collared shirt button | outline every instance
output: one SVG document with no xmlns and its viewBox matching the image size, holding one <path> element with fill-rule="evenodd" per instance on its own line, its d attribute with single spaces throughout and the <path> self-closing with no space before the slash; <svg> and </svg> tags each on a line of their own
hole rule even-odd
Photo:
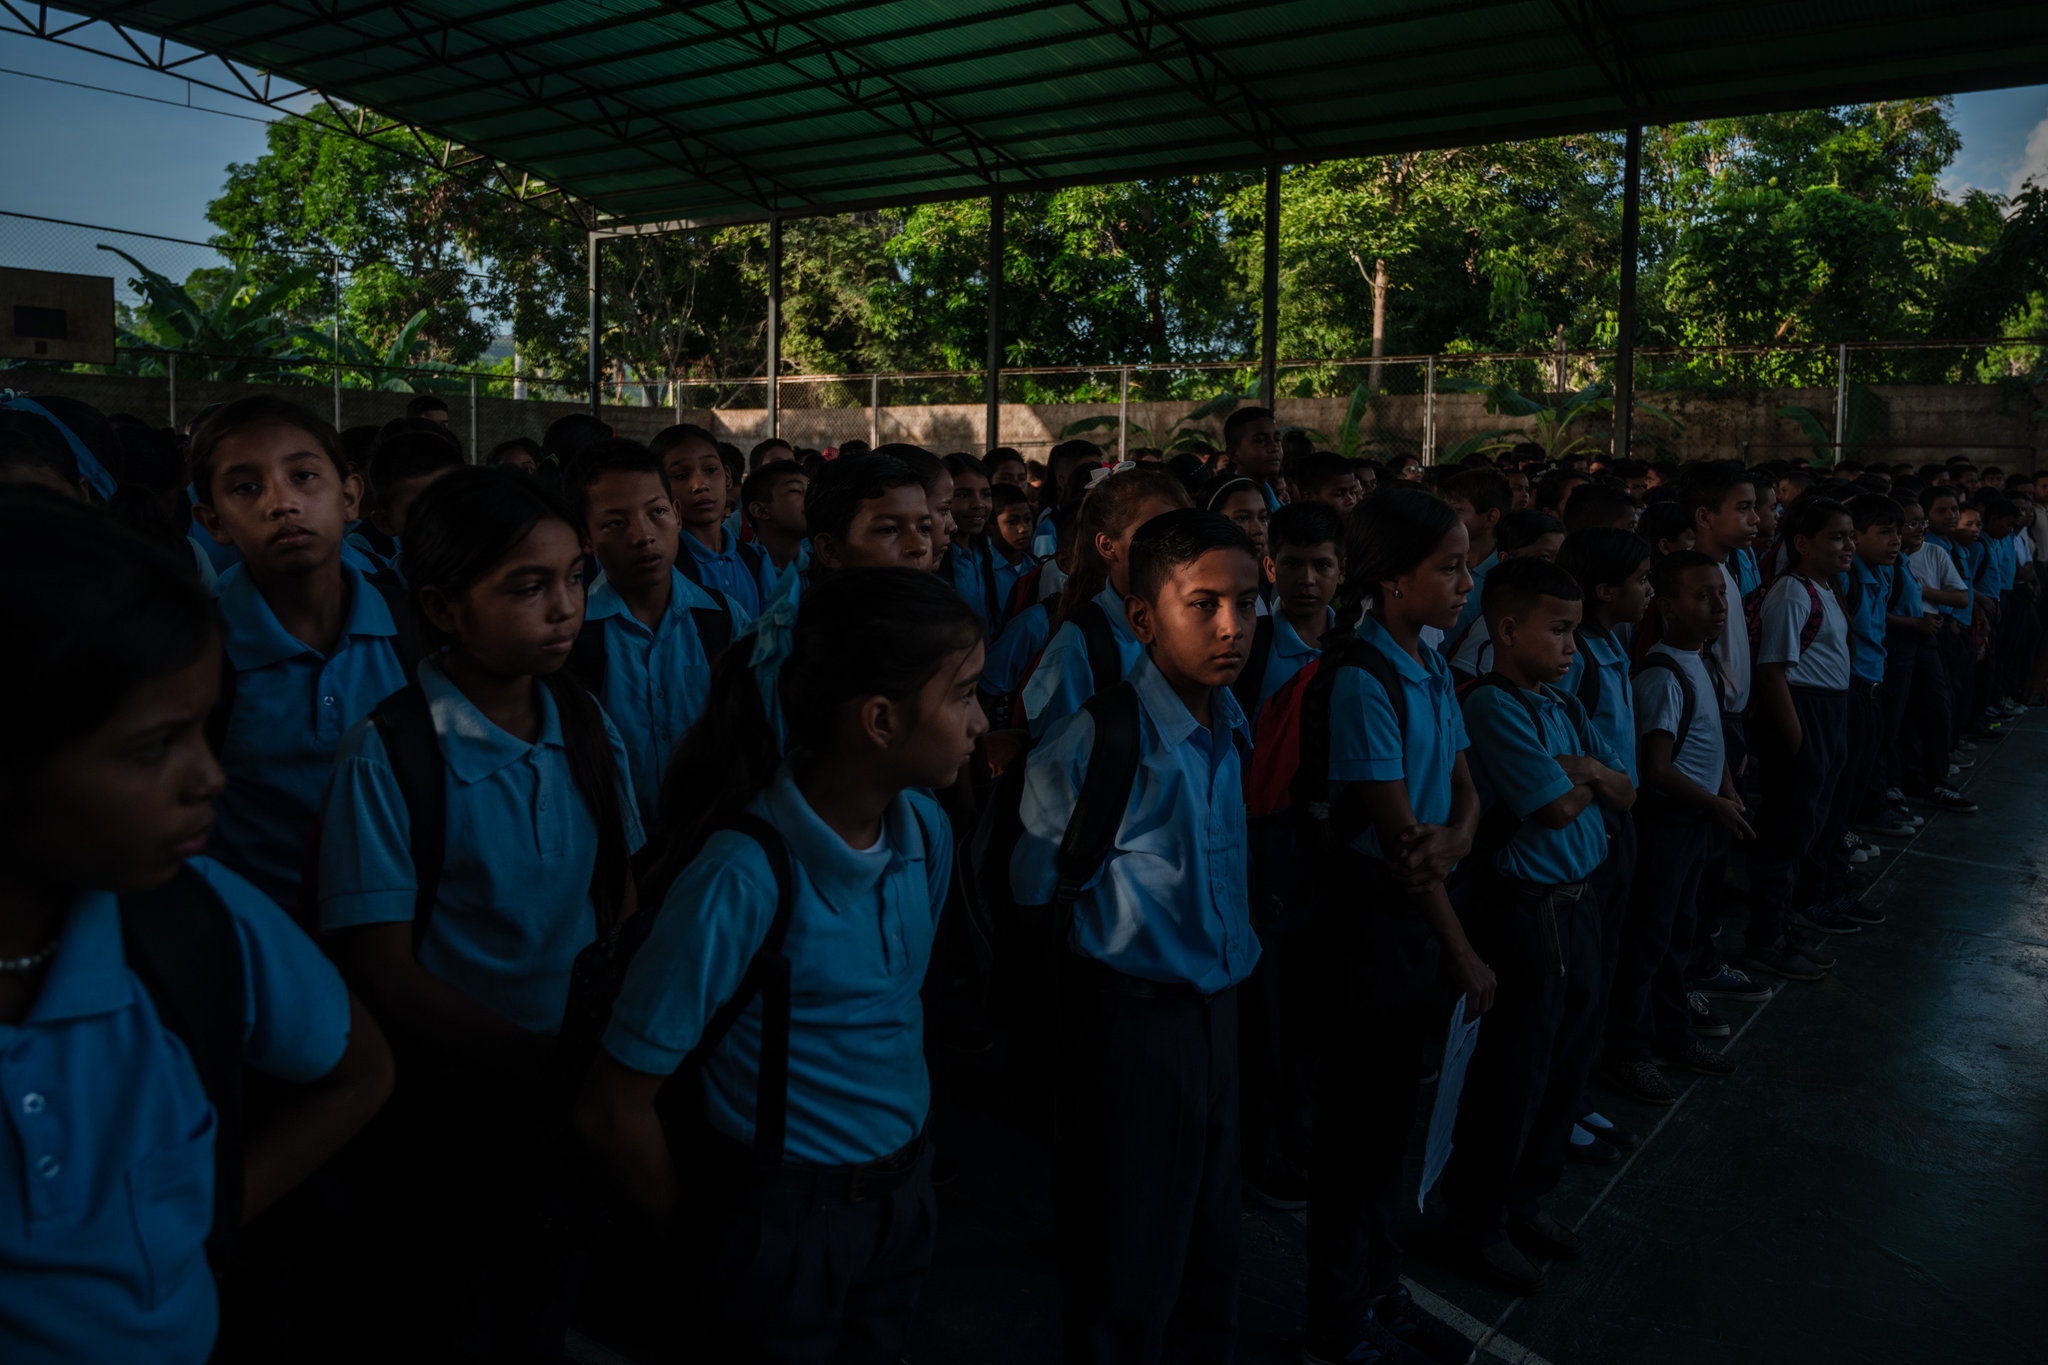
<svg viewBox="0 0 2048 1365">
<path fill-rule="evenodd" d="M 22 1108 L 24 1113 L 30 1115 L 40 1114 L 46 1107 L 45 1097 L 39 1093 L 31 1092 L 23 1097 Z"/>
<path fill-rule="evenodd" d="M 322 697 L 321 702 L 323 706 L 330 707 L 337 705 L 337 698 L 332 695 L 327 695 Z"/>
<path fill-rule="evenodd" d="M 548 803 L 545 797 L 539 799 L 537 804 L 538 810 L 545 812 L 548 808 Z"/>
<path fill-rule="evenodd" d="M 55 1179 L 60 1173 L 62 1168 L 60 1162 L 53 1155 L 44 1155 L 37 1163 L 37 1172 L 46 1180 Z"/>
</svg>

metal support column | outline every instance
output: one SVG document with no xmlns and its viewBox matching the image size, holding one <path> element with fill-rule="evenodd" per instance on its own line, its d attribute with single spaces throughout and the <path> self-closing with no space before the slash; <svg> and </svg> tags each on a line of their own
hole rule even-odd
<svg viewBox="0 0 2048 1365">
<path fill-rule="evenodd" d="M 602 313 L 600 253 L 600 238 L 594 231 L 588 235 L 587 296 L 588 317 L 587 326 L 587 375 L 590 411 L 593 416 L 601 416 L 601 347 Z"/>
<path fill-rule="evenodd" d="M 1844 458 L 1846 442 L 1846 429 L 1849 380 L 1848 351 L 1846 342 L 1840 342 L 1838 346 L 1833 460 L 1829 464 L 1837 464 Z"/>
<path fill-rule="evenodd" d="M 1432 356 L 1425 359 L 1425 398 L 1423 452 L 1423 464 L 1434 465 L 1436 458 L 1436 418 L 1435 409 L 1436 387 L 1436 358 Z"/>
<path fill-rule="evenodd" d="M 167 401 L 169 424 L 174 431 L 178 430 L 177 409 L 177 401 L 176 352 L 168 352 L 166 356 L 167 380 Z"/>
<path fill-rule="evenodd" d="M 342 402 L 341 340 L 342 301 L 341 268 L 339 257 L 332 257 L 333 304 L 332 339 L 333 372 L 332 376 L 333 398 L 333 424 L 338 432 L 343 427 Z"/>
<path fill-rule="evenodd" d="M 1130 411 L 1130 368 L 1126 366 L 1120 369 L 1119 427 L 1119 462 L 1128 459 Z"/>
<path fill-rule="evenodd" d="M 1000 444 L 1000 372 L 1003 355 L 1002 344 L 1003 288 L 1005 246 L 1004 233 L 1005 197 L 1000 191 L 991 196 L 987 272 L 989 311 L 987 347 L 986 406 L 986 434 L 985 449 L 992 451 Z"/>
<path fill-rule="evenodd" d="M 869 443 L 871 450 L 879 445 L 880 381 L 879 374 L 870 374 L 869 412 Z"/>
<path fill-rule="evenodd" d="M 470 431 L 469 435 L 468 462 L 472 464 L 478 462 L 479 398 L 479 382 L 475 373 L 469 376 Z"/>
<path fill-rule="evenodd" d="M 1612 458 L 1627 458 L 1630 450 L 1633 402 L 1635 386 L 1634 358 L 1640 216 L 1641 147 L 1642 125 L 1633 123 L 1627 130 L 1625 150 L 1621 276 L 1614 383 L 1614 404 Z"/>
<path fill-rule="evenodd" d="M 771 440 L 779 436 L 779 376 L 781 361 L 781 337 L 783 238 L 781 217 L 771 217 L 769 224 L 769 261 L 766 339 L 767 347 L 766 367 L 767 377 L 767 435 Z"/>
<path fill-rule="evenodd" d="M 1277 388 L 1277 338 L 1279 312 L 1280 166 L 1275 163 L 1268 166 L 1266 180 L 1262 288 L 1261 357 L 1260 405 L 1272 410 L 1275 404 Z"/>
</svg>

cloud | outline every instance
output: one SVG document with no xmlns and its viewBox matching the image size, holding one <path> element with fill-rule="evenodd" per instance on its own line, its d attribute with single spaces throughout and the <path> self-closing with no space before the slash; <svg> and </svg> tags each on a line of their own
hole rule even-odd
<svg viewBox="0 0 2048 1365">
<path fill-rule="evenodd" d="M 2007 190 L 2008 195 L 2018 194 L 2030 179 L 2048 188 L 2048 117 L 2043 117 L 2030 131 L 2026 140 L 2020 165 L 2013 171 Z"/>
</svg>

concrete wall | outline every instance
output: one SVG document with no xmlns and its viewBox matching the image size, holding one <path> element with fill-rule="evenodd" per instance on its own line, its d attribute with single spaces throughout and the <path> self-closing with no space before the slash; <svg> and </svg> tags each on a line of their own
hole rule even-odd
<svg viewBox="0 0 2048 1365">
<path fill-rule="evenodd" d="M 2036 418 L 2044 397 L 1995 385 L 1878 386 L 1888 408 L 1887 458 L 1918 463 L 1961 453 L 2006 468 L 2032 470 L 2039 450 L 2048 449 L 2048 420 Z M 1647 418 L 1639 419 L 1639 440 L 1661 435 L 1679 458 L 1787 458 L 1811 451 L 1795 424 L 1775 415 L 1786 404 L 1804 405 L 1831 423 L 1832 389 L 1710 393 L 1644 394 L 1644 401 L 1670 413 L 1684 425 L 1676 433 Z M 835 446 L 849 439 L 869 439 L 874 424 L 882 441 L 908 441 L 937 451 L 978 450 L 984 446 L 985 407 L 980 404 L 884 406 L 875 425 L 866 407 L 783 410 L 780 433 L 800 445 Z M 17 371 L 0 375 L 0 386 L 73 396 L 111 413 L 128 412 L 156 424 L 171 420 L 171 388 L 165 379 Z M 447 394 L 454 431 L 480 452 L 513 435 L 539 439 L 553 420 L 585 408 L 580 403 L 469 397 L 459 390 Z M 1119 411 L 1113 404 L 1002 404 L 1000 414 L 1002 441 L 1034 457 L 1042 456 L 1073 421 Z M 1419 395 L 1376 398 L 1363 425 L 1368 439 L 1420 451 L 1425 429 L 1425 399 Z M 203 406 L 262 390 L 298 397 L 323 416 L 333 415 L 333 390 L 182 381 L 176 387 L 176 417 L 180 425 Z M 1492 417 L 1476 394 L 1440 394 L 1435 401 L 1435 448 L 1442 451 L 1475 434 L 1519 424 Z M 685 411 L 681 419 L 703 425 L 744 448 L 768 434 L 765 408 Z M 1349 403 L 1347 398 L 1283 399 L 1278 413 L 1283 424 L 1307 427 L 1335 437 Z M 341 425 L 377 424 L 402 414 L 410 394 L 343 389 Z M 606 406 L 603 417 L 624 435 L 644 440 L 678 418 L 670 408 Z M 1192 403 L 1132 403 L 1132 424 L 1163 433 L 1194 409 Z"/>
</svg>

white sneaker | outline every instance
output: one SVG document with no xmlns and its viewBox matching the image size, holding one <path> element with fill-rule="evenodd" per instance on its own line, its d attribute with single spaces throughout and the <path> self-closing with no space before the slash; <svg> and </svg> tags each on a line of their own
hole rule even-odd
<svg viewBox="0 0 2048 1365">
<path fill-rule="evenodd" d="M 1998 707 L 2008 718 L 2017 718 L 2025 713 L 2026 708 L 2013 698 L 2008 697 L 2000 700 Z"/>
</svg>

